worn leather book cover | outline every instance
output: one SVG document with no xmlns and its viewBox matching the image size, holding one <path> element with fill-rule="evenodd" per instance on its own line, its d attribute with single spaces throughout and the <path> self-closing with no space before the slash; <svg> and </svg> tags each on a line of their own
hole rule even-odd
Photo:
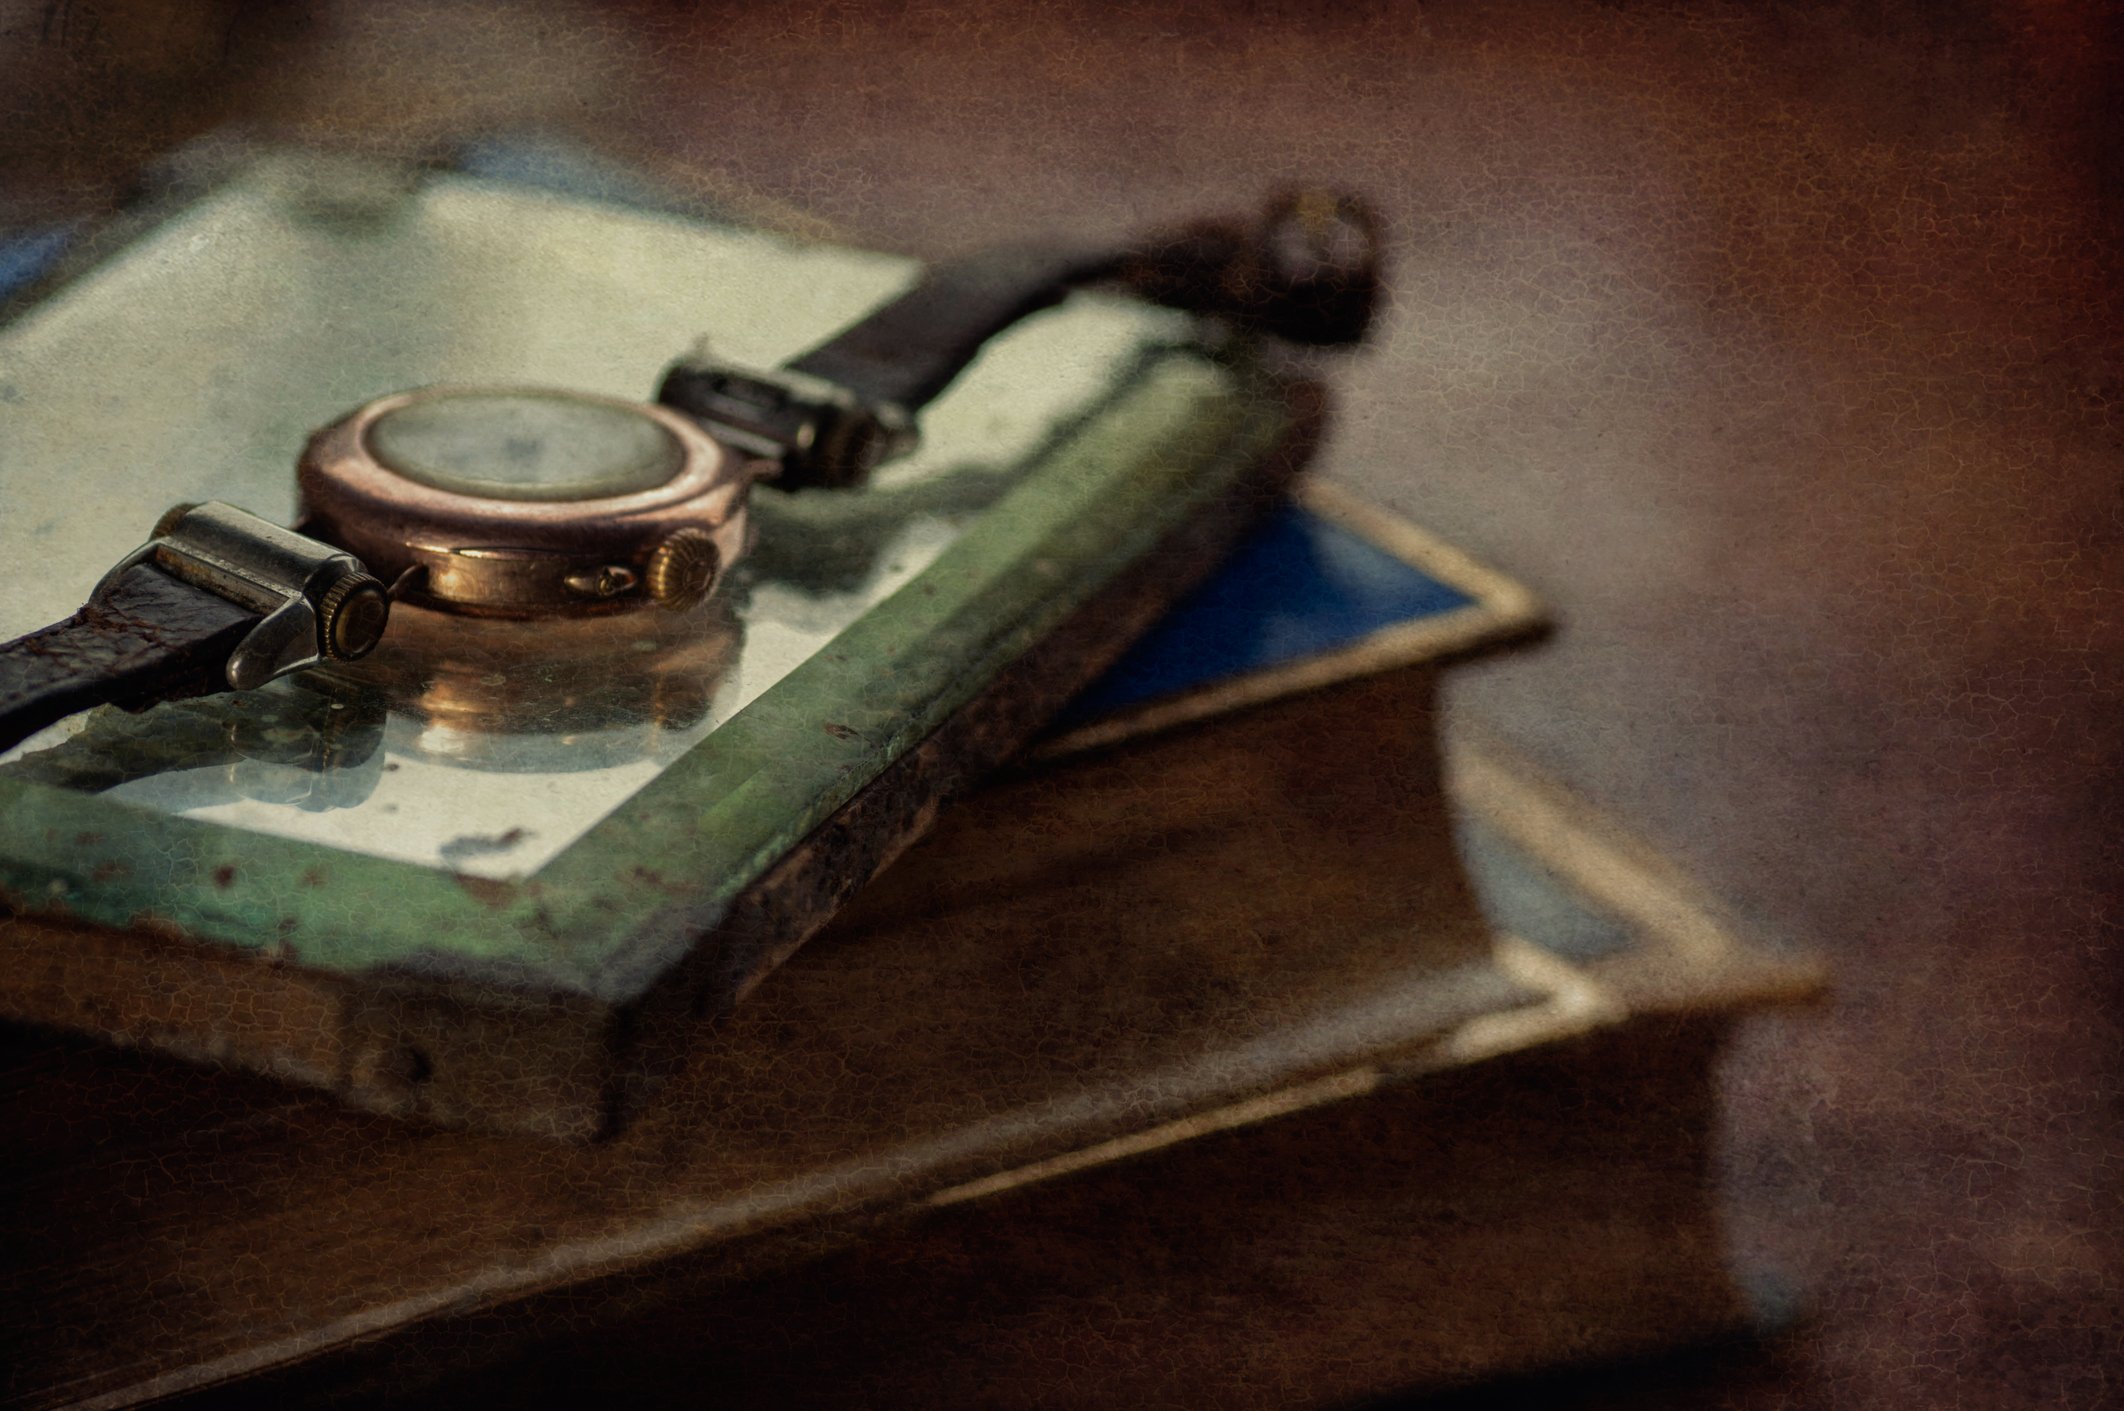
<svg viewBox="0 0 2124 1411">
<path fill-rule="evenodd" d="M 1705 1176 L 1716 1115 L 1709 1067 L 1736 1016 L 1814 984 L 1810 968 L 1751 946 L 1673 871 L 1494 747 L 1440 751 L 1434 689 L 1440 664 L 1538 620 L 1523 590 L 1342 496 L 1319 490 L 1272 520 L 1019 769 L 973 795 L 711 1030 L 655 1105 L 617 1139 L 587 1147 L 405 1127 L 266 1083 L 24 1030 L 9 1036 L 10 1142 L 24 1155 L 7 1237 L 22 1253 L 4 1311 L 16 1404 L 521 1402 L 714 1395 L 720 1404 L 1311 1405 L 1666 1345 L 1744 1325 L 1760 1311 L 1721 1246 Z"/>
</svg>

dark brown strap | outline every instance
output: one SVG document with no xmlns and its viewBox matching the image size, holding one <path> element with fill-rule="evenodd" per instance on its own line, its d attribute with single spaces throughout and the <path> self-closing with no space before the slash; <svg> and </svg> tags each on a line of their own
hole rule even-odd
<svg viewBox="0 0 2124 1411">
<path fill-rule="evenodd" d="M 1226 317 L 1285 340 L 1310 344 L 1355 344 L 1366 332 L 1380 290 L 1382 231 L 1376 215 L 1360 200 L 1348 194 L 1311 192 L 1279 196 L 1254 221 L 1203 221 L 1123 247 L 1040 245 L 1003 247 L 936 266 L 909 292 L 790 364 L 791 370 L 827 380 L 864 398 L 915 412 L 949 385 L 991 337 L 1033 313 L 1059 302 L 1073 286 L 1110 280 L 1154 302 Z"/>
<path fill-rule="evenodd" d="M 696 419 L 726 444 L 770 462 L 779 489 L 847 489 L 865 484 L 875 467 L 912 447 L 914 414 L 947 388 L 995 334 L 1062 299 L 1075 286 L 1106 281 L 1168 306 L 1224 317 L 1284 340 L 1313 344 L 1356 343 L 1367 330 L 1381 288 L 1382 235 L 1379 221 L 1361 200 L 1345 194 L 1312 192 L 1280 197 L 1253 221 L 1204 221 L 1125 246 L 1047 244 L 1004 247 L 933 267 L 911 290 L 774 373 L 758 373 L 699 354 L 668 367 L 656 400 Z"/>
<path fill-rule="evenodd" d="M 0 646 L 0 749 L 8 748 L 43 727 L 97 704 L 135 705 L 229 690 L 224 673 L 229 657 L 260 619 L 260 614 L 167 575 L 144 562 L 124 570 L 73 617 Z"/>
<path fill-rule="evenodd" d="M 888 403 L 911 413 L 935 399 L 997 333 L 1030 315 L 1058 303 L 1072 286 L 1110 274 L 1119 263 L 1115 252 L 1038 246 L 999 248 L 933 267 L 913 289 L 789 365 L 790 370 L 827 380 L 867 401 Z"/>
</svg>

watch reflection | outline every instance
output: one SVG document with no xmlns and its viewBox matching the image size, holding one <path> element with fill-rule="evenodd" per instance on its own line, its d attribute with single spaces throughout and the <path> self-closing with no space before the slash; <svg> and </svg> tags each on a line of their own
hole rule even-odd
<svg viewBox="0 0 2124 1411">
<path fill-rule="evenodd" d="M 381 775 L 387 711 L 380 700 L 311 679 L 279 681 L 263 689 L 169 703 L 138 713 L 106 706 L 89 713 L 80 729 L 53 746 L 32 752 L 0 768 L 9 777 L 96 794 L 151 777 L 195 772 L 200 790 L 317 812 L 353 807 L 370 797 Z"/>
<path fill-rule="evenodd" d="M 180 806 L 240 799 L 316 812 L 354 808 L 371 798 L 393 754 L 494 773 L 575 773 L 662 755 L 705 721 L 743 642 L 743 626 L 729 598 L 721 594 L 685 613 L 651 610 L 597 619 L 484 620 L 400 605 L 387 643 L 365 661 L 312 671 L 256 690 L 163 704 L 139 713 L 104 706 L 88 714 L 71 736 L 0 766 L 7 777 L 97 794 L 152 780 Z"/>
<path fill-rule="evenodd" d="M 364 660 L 318 671 L 335 688 L 360 694 L 394 716 L 389 746 L 409 756 L 496 772 L 571 772 L 601 768 L 662 753 L 661 745 L 705 722 L 742 645 L 745 630 L 729 594 L 720 593 L 684 612 L 648 609 L 610 616 L 513 620 L 472 618 L 401 603 L 384 644 Z"/>
</svg>

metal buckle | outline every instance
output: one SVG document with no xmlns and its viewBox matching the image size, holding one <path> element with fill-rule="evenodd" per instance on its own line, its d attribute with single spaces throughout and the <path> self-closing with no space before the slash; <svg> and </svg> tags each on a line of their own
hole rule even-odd
<svg viewBox="0 0 2124 1411">
<path fill-rule="evenodd" d="M 354 660 L 368 654 L 379 641 L 388 618 L 389 599 L 385 589 L 354 556 L 219 501 L 177 505 L 163 516 L 150 540 L 114 565 L 96 588 L 99 595 L 126 569 L 149 561 L 168 575 L 264 615 L 229 657 L 224 673 L 232 689 L 249 690 L 283 675 L 330 660 Z"/>
<path fill-rule="evenodd" d="M 893 403 L 865 403 L 848 389 L 823 379 L 785 369 L 761 371 L 709 358 L 703 349 L 667 369 L 656 400 L 699 421 L 717 440 L 773 466 L 773 478 L 785 488 L 850 488 L 862 485 L 879 465 L 913 451 L 920 440 L 911 414 Z"/>
</svg>

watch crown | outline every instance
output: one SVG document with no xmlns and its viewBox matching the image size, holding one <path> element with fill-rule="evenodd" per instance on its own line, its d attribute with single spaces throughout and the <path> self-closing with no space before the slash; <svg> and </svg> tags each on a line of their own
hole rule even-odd
<svg viewBox="0 0 2124 1411">
<path fill-rule="evenodd" d="M 714 585 L 720 565 L 720 557 L 713 536 L 696 526 L 675 530 L 656 545 L 646 564 L 645 585 L 648 596 L 662 607 L 674 610 L 689 609 L 706 597 Z"/>
<path fill-rule="evenodd" d="M 324 655 L 332 660 L 353 661 L 367 655 L 380 641 L 389 616 L 390 602 L 383 584 L 365 573 L 349 572 L 330 584 L 318 605 Z"/>
</svg>

